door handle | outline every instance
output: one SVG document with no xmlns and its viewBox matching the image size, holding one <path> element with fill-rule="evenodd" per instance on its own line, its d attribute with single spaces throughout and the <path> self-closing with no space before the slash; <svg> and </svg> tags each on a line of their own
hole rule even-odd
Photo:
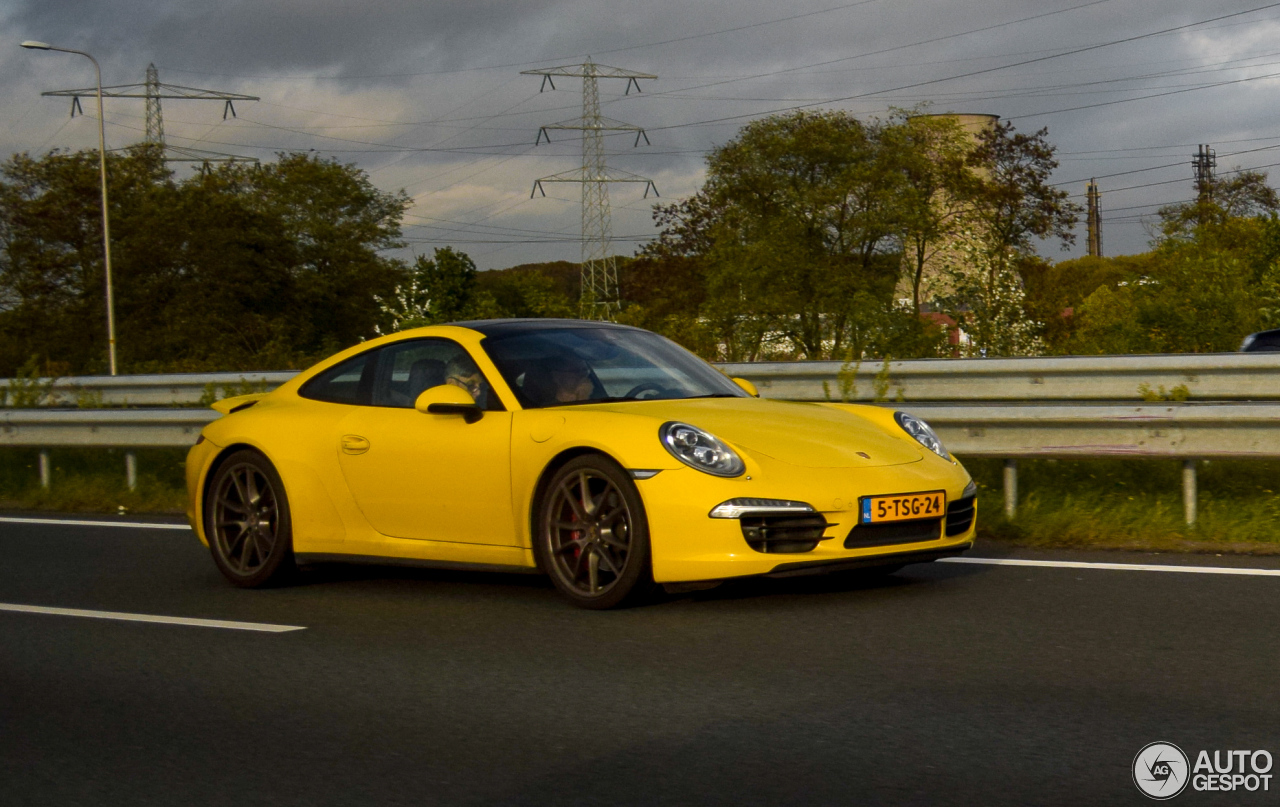
<svg viewBox="0 0 1280 807">
<path fill-rule="evenodd" d="M 356 435 L 343 435 L 341 438 L 341 448 L 344 453 L 355 455 L 362 454 L 368 451 L 370 447 L 370 443 L 366 438 Z"/>
</svg>

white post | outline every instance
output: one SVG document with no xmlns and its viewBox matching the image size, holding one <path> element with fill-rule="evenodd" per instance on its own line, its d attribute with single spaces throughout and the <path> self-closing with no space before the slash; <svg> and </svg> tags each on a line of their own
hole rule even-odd
<svg viewBox="0 0 1280 807">
<path fill-rule="evenodd" d="M 1016 514 L 1018 492 L 1017 487 L 1017 459 L 1006 459 L 1004 463 L 1003 472 L 1004 501 L 1005 511 L 1007 519 L 1013 519 Z"/>
<path fill-rule="evenodd" d="M 51 486 L 51 469 L 50 458 L 48 450 L 41 450 L 39 453 L 39 470 L 41 485 L 42 489 L 48 490 Z"/>
<path fill-rule="evenodd" d="M 1189 526 L 1194 525 L 1197 519 L 1197 460 L 1191 459 L 1183 461 L 1183 491 L 1185 518 L 1186 522 Z"/>
<path fill-rule="evenodd" d="M 126 475 L 128 489 L 132 491 L 136 489 L 137 478 L 136 459 L 136 454 L 132 451 L 127 451 L 125 455 Z"/>
</svg>

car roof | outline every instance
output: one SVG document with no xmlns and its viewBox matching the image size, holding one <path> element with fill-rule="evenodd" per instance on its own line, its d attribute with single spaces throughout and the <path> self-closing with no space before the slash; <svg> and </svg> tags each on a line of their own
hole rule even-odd
<svg viewBox="0 0 1280 807">
<path fill-rule="evenodd" d="M 496 337 L 550 330 L 577 329 L 603 329 L 636 331 L 640 329 L 608 322 L 587 320 L 542 318 L 518 318 L 514 319 L 495 319 L 454 322 L 447 324 L 468 328 L 483 334 L 487 337 Z"/>
</svg>

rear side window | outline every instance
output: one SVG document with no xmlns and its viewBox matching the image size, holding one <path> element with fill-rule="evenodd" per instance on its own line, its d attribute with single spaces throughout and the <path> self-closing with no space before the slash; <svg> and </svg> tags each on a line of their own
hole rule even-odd
<svg viewBox="0 0 1280 807">
<path fill-rule="evenodd" d="M 503 409 L 486 378 L 463 347 L 447 339 L 425 338 L 394 343 L 381 348 L 378 354 L 377 369 L 372 385 L 371 405 L 385 407 L 412 408 L 418 396 L 425 390 L 439 385 L 450 384 L 467 390 L 482 409 L 493 411 Z"/>
<path fill-rule="evenodd" d="M 323 372 L 303 385 L 298 392 L 300 396 L 315 400 L 344 404 L 368 404 L 373 384 L 377 350 L 358 355 Z"/>
</svg>

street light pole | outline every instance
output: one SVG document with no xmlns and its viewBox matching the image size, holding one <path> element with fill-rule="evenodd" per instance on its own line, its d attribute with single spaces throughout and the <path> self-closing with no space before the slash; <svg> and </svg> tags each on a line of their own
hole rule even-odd
<svg viewBox="0 0 1280 807">
<path fill-rule="evenodd" d="M 109 363 L 111 376 L 117 375 L 116 343 L 109 224 L 108 194 L 105 151 L 105 121 L 103 111 L 102 81 L 99 64 L 90 54 L 82 51 L 57 47 L 39 41 L 23 41 L 20 46 L 29 49 L 63 52 L 85 56 L 92 62 L 95 70 L 97 85 L 97 102 L 99 126 L 99 146 L 105 281 L 106 303 L 109 349 Z"/>
</svg>

